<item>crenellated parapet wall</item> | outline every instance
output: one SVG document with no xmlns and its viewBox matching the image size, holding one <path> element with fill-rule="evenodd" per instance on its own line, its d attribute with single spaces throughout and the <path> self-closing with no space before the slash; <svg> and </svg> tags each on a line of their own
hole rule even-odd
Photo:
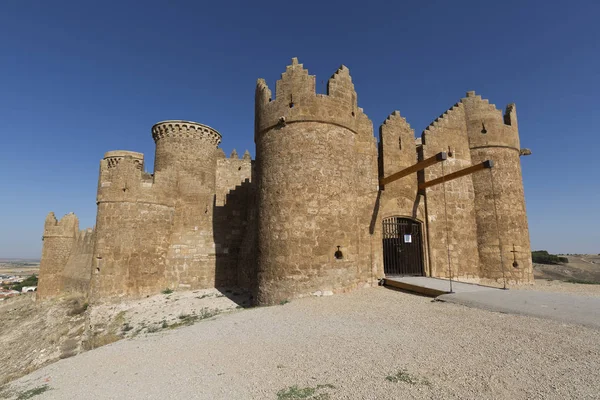
<svg viewBox="0 0 600 400">
<path fill-rule="evenodd" d="M 97 204 L 108 202 L 135 202 L 156 204 L 160 204 L 168 206 L 173 206 L 176 199 L 169 194 L 170 188 L 163 182 L 155 183 L 154 176 L 144 171 L 144 156 L 142 153 L 120 150 L 106 152 L 104 157 L 100 162 L 100 174 L 98 183 Z"/>
<path fill-rule="evenodd" d="M 484 147 L 505 147 L 514 149 L 518 152 L 520 149 L 520 145 L 515 104 L 508 105 L 504 114 L 486 99 L 484 99 L 473 91 L 469 91 L 466 95 L 460 102 L 464 105 L 466 116 L 466 128 L 468 133 L 470 148 L 473 149 Z"/>
<path fill-rule="evenodd" d="M 235 190 L 236 186 L 247 180 L 250 182 L 252 181 L 252 175 L 253 161 L 251 158 L 250 153 L 246 150 L 242 158 L 239 158 L 235 149 L 234 149 L 229 158 L 225 157 L 222 157 L 217 160 L 216 183 L 216 205 L 221 206 L 225 205 L 227 196 L 230 191 Z"/>
<path fill-rule="evenodd" d="M 169 120 L 156 123 L 152 128 L 152 136 L 155 142 L 156 143 L 163 139 L 178 138 L 202 140 L 217 147 L 220 143 L 222 138 L 220 133 L 214 129 L 206 125 L 194 122 L 181 120 Z"/>
<path fill-rule="evenodd" d="M 264 79 L 258 79 L 256 89 L 256 103 L 255 134 L 259 135 L 274 128 L 300 122 L 319 122 L 341 126 L 357 134 L 372 134 L 372 124 L 361 108 L 357 106 L 357 97 L 348 68 L 342 65 L 329 80 L 326 95 L 316 93 L 315 76 L 309 75 L 307 70 L 298 62 L 297 58 L 293 58 L 291 65 L 287 66 L 286 70 L 276 84 L 276 99 L 272 98 L 271 92 Z"/>
</svg>

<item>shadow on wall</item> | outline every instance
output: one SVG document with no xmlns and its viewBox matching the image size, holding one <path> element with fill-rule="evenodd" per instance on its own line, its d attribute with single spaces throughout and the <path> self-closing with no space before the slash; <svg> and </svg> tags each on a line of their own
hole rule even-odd
<svg viewBox="0 0 600 400">
<path fill-rule="evenodd" d="M 213 227 L 216 263 L 215 274 L 215 287 L 221 291 L 224 295 L 240 306 L 245 307 L 252 305 L 237 303 L 241 299 L 238 295 L 240 290 L 251 294 L 256 284 L 256 210 L 254 198 L 255 192 L 253 183 L 247 179 L 227 194 L 225 204 L 221 206 L 214 204 Z"/>
</svg>

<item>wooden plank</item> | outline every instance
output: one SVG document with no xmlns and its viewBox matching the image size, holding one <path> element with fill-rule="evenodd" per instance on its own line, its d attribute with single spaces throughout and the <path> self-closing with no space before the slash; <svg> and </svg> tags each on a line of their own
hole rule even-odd
<svg viewBox="0 0 600 400">
<path fill-rule="evenodd" d="M 426 182 L 419 184 L 419 190 L 423 190 L 429 187 L 453 180 L 473 173 L 485 169 L 492 168 L 494 164 L 492 160 L 487 160 L 480 163 L 464 169 L 455 172 L 439 178 Z"/>
<path fill-rule="evenodd" d="M 386 185 L 393 182 L 406 176 L 419 171 L 425 168 L 447 159 L 447 153 L 441 152 L 427 159 L 419 162 L 411 166 L 393 174 L 385 178 L 380 179 L 380 187 L 382 191 Z"/>
<path fill-rule="evenodd" d="M 384 286 L 390 286 L 402 290 L 427 296 L 432 297 L 436 297 L 445 294 L 449 293 L 448 291 L 438 290 L 440 289 L 429 288 L 422 286 L 407 283 L 388 278 L 384 278 Z"/>
</svg>

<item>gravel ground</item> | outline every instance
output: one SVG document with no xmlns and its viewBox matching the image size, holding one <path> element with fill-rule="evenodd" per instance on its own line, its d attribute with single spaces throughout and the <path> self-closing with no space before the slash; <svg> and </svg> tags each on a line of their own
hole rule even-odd
<svg viewBox="0 0 600 400">
<path fill-rule="evenodd" d="M 600 331 L 536 318 L 496 313 L 432 300 L 383 288 L 371 288 L 337 296 L 301 299 L 279 306 L 238 310 L 201 321 L 194 325 L 124 340 L 50 365 L 16 381 L 4 393 L 4 397 L 17 396 L 30 389 L 47 390 L 34 399 L 293 399 L 297 398 L 328 399 L 600 399 Z"/>
</svg>

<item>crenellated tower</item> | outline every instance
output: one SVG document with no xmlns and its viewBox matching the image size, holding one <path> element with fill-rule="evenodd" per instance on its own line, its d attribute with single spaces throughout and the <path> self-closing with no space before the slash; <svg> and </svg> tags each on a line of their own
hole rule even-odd
<svg viewBox="0 0 600 400">
<path fill-rule="evenodd" d="M 165 270 L 168 242 L 174 216 L 175 199 L 171 197 L 167 185 L 157 185 L 152 175 L 144 171 L 144 154 L 129 151 L 117 150 L 106 153 L 100 164 L 100 172 L 97 197 L 96 240 L 92 262 L 91 298 L 96 299 L 126 296 L 136 297 L 153 293 L 165 286 Z"/>
<path fill-rule="evenodd" d="M 494 160 L 494 169 L 473 175 L 479 251 L 482 269 L 482 277 L 499 281 L 503 279 L 503 271 L 508 281 L 524 283 L 533 282 L 533 276 L 530 243 L 520 160 L 520 144 L 515 104 L 508 104 L 505 115 L 487 100 L 471 91 L 461 101 L 465 109 L 467 131 L 472 162 L 477 163 L 487 159 Z M 502 268 L 500 262 L 499 248 L 502 248 Z M 496 209 L 498 217 L 498 226 L 496 222 Z"/>
<path fill-rule="evenodd" d="M 274 99 L 264 80 L 258 79 L 256 90 L 255 138 L 257 157 L 258 258 L 257 295 L 256 299 L 259 304 L 273 304 L 281 301 L 314 293 L 347 290 L 362 284 L 370 284 L 375 278 L 368 227 L 377 191 L 377 150 L 370 120 L 357 105 L 357 96 L 347 67 L 341 66 L 329 80 L 326 95 L 316 94 L 314 78 L 295 57 L 276 83 L 276 95 Z"/>
</svg>

